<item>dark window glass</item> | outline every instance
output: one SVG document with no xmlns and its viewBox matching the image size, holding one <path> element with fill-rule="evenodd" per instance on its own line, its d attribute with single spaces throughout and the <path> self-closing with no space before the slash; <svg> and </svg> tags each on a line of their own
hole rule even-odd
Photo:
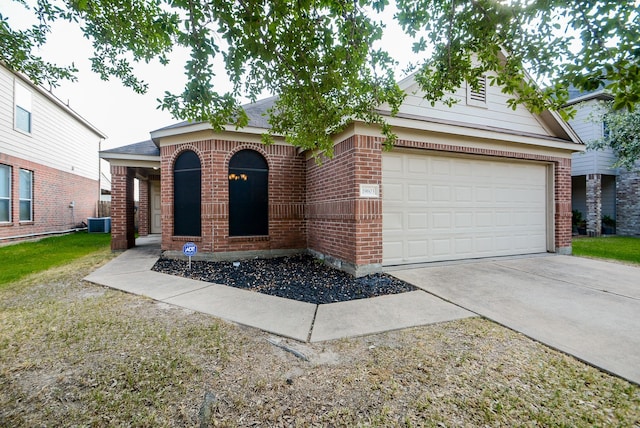
<svg viewBox="0 0 640 428">
<path fill-rule="evenodd" d="M 268 235 L 268 164 L 261 154 L 252 150 L 242 150 L 235 154 L 229 162 L 229 230 L 230 236 L 245 236 Z"/>
<path fill-rule="evenodd" d="M 174 167 L 174 235 L 179 236 L 201 236 L 201 165 L 200 160 L 196 153 L 192 151 L 184 151 L 176 160 Z"/>
</svg>

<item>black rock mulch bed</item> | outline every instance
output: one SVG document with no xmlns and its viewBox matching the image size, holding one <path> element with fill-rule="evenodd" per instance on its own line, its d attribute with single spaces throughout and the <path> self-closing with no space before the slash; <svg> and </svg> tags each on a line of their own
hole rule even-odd
<svg viewBox="0 0 640 428">
<path fill-rule="evenodd" d="M 239 266 L 234 266 L 233 262 L 192 261 L 190 271 L 187 261 L 160 258 L 152 269 L 158 272 L 255 291 L 266 294 L 316 304 L 322 304 L 340 302 L 406 292 L 416 290 L 414 286 L 385 274 L 374 274 L 363 277 L 356 278 L 349 274 L 332 268 L 309 255 L 298 255 L 294 256 L 265 259 L 241 260 Z"/>
</svg>

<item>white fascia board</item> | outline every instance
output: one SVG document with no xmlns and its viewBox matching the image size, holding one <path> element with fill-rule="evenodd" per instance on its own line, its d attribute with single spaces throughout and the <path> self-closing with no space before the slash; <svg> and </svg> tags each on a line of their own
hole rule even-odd
<svg viewBox="0 0 640 428">
<path fill-rule="evenodd" d="M 414 130 L 454 135 L 459 135 L 468 137 L 516 143 L 564 150 L 577 151 L 584 151 L 586 146 L 554 137 L 531 135 L 526 134 L 474 127 L 462 124 L 450 124 L 432 121 L 411 119 L 396 116 L 386 118 L 388 123 L 393 127 L 399 127 Z"/>
<path fill-rule="evenodd" d="M 144 167 L 151 166 L 160 166 L 161 161 L 160 156 L 141 155 L 117 153 L 99 152 L 99 157 L 107 161 L 112 165 Z"/>
<path fill-rule="evenodd" d="M 614 96 L 602 90 L 595 92 L 591 93 L 574 98 L 568 101 L 564 106 L 571 106 L 582 102 L 587 101 L 594 99 L 605 100 L 613 100 Z"/>
</svg>

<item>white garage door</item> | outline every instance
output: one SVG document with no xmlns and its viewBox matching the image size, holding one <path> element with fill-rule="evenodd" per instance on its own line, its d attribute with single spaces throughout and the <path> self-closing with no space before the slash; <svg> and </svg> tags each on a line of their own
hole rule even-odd
<svg viewBox="0 0 640 428">
<path fill-rule="evenodd" d="M 546 166 L 542 164 L 423 154 L 393 152 L 383 154 L 383 264 L 392 265 L 543 252 L 547 251 L 547 189 Z"/>
</svg>

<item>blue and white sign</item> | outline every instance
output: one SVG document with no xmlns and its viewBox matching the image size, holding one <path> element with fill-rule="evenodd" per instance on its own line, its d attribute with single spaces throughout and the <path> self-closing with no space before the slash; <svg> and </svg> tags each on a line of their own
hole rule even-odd
<svg viewBox="0 0 640 428">
<path fill-rule="evenodd" d="M 195 243 L 191 242 L 188 242 L 183 245 L 183 254 L 190 257 L 193 256 L 197 253 L 197 247 Z"/>
</svg>

